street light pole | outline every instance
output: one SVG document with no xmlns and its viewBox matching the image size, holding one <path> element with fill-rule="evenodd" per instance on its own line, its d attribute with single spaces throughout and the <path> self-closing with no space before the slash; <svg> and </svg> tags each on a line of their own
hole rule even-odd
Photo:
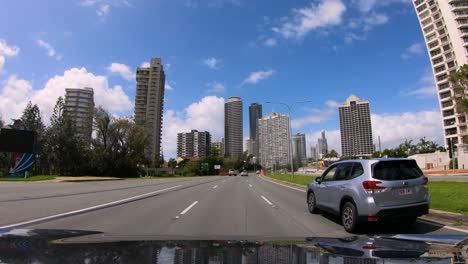
<svg viewBox="0 0 468 264">
<path fill-rule="evenodd" d="M 278 104 L 286 106 L 288 110 L 289 115 L 288 120 L 288 152 L 290 163 L 291 175 L 293 178 L 294 174 L 293 160 L 292 147 L 292 140 L 291 135 L 292 137 L 291 124 L 291 109 L 289 105 L 285 103 L 281 102 L 266 102 L 264 103 L 271 104 Z"/>
</svg>

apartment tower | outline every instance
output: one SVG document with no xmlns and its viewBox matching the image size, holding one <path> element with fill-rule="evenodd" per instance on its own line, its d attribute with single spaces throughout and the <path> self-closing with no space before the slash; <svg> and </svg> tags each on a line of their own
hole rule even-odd
<svg viewBox="0 0 468 264">
<path fill-rule="evenodd" d="M 162 137 L 162 128 L 163 112 L 165 85 L 165 75 L 160 58 L 152 58 L 149 67 L 138 67 L 136 73 L 136 84 L 135 107 L 135 120 L 136 124 L 144 127 L 148 134 L 148 141 L 145 148 L 145 153 L 150 162 L 150 167 L 154 167 L 157 161 L 162 155 L 161 143 Z"/>
<path fill-rule="evenodd" d="M 225 156 L 230 158 L 234 158 L 242 155 L 243 151 L 243 110 L 242 99 L 239 97 L 230 97 L 225 103 L 225 146 Z"/>
<path fill-rule="evenodd" d="M 91 141 L 93 115 L 94 109 L 94 95 L 93 88 L 86 87 L 82 89 L 76 88 L 66 88 L 64 111 L 64 115 L 70 118 L 74 124 L 76 128 L 77 134 L 83 139 L 87 141 Z"/>
</svg>

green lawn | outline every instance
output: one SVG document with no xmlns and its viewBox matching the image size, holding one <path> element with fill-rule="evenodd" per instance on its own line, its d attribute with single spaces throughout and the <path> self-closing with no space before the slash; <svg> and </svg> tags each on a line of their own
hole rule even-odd
<svg viewBox="0 0 468 264">
<path fill-rule="evenodd" d="M 429 182 L 429 190 L 431 197 L 431 208 L 434 209 L 447 211 L 461 213 L 468 215 L 468 182 Z"/>
<path fill-rule="evenodd" d="M 431 203 L 430 205 L 431 209 L 441 210 L 446 211 L 452 212 L 461 213 L 468 215 L 468 182 L 429 182 L 429 190 L 431 197 Z M 315 179 L 315 177 L 307 176 L 295 175 L 293 179 L 289 174 L 267 174 L 267 176 L 276 179 L 295 183 L 300 184 L 305 186 L 311 181 Z"/>
<path fill-rule="evenodd" d="M 315 176 L 293 175 L 295 176 L 293 177 L 292 178 L 290 174 L 267 174 L 267 178 L 268 177 L 280 180 L 291 182 L 298 184 L 304 185 L 305 186 L 316 178 Z"/>
<path fill-rule="evenodd" d="M 51 180 L 55 178 L 54 176 L 46 175 L 40 175 L 36 176 L 32 176 L 27 178 L 0 178 L 0 181 L 17 182 L 34 181 L 38 181 Z"/>
</svg>

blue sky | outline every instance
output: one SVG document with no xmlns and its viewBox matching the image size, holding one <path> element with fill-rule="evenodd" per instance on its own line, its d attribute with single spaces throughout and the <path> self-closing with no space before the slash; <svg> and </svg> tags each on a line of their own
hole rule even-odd
<svg viewBox="0 0 468 264">
<path fill-rule="evenodd" d="M 244 138 L 248 137 L 248 105 L 253 102 L 278 101 L 292 103 L 294 132 L 306 132 L 308 145 L 314 145 L 321 129 L 327 130 L 331 147 L 340 150 L 337 105 L 353 94 L 370 101 L 374 133 L 374 137 L 381 136 L 384 147 L 392 147 L 407 138 L 415 140 L 423 136 L 441 143 L 442 131 L 438 103 L 429 62 L 419 25 L 410 0 L 315 0 L 311 1 L 185 0 L 88 0 L 58 1 L 1 1 L 0 6 L 0 113 L 4 120 L 18 116 L 29 99 L 38 104 L 47 120 L 57 96 L 63 95 L 65 87 L 92 86 L 96 92 L 95 101 L 108 109 L 117 116 L 129 116 L 133 114 L 133 101 L 135 93 L 134 69 L 154 57 L 162 57 L 167 77 L 163 143 L 165 156 L 174 156 L 176 133 L 192 129 L 207 130 L 213 133 L 213 139 L 221 139 L 223 132 L 223 101 L 230 96 L 241 96 L 244 101 Z M 274 110 L 286 112 L 282 106 L 264 105 L 264 114 Z M 294 104 L 306 100 L 313 103 Z"/>
</svg>

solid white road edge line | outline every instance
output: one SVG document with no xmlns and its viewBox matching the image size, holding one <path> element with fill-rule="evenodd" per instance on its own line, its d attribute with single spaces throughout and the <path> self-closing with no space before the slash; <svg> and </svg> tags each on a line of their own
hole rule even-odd
<svg viewBox="0 0 468 264">
<path fill-rule="evenodd" d="M 0 226 L 0 229 L 13 228 L 19 226 L 33 224 L 39 222 L 50 220 L 57 218 L 71 215 L 79 213 L 84 213 L 90 211 L 107 207 L 114 205 L 116 205 L 135 200 L 148 196 L 154 195 L 154 194 L 169 190 L 180 187 L 183 185 L 178 185 L 173 187 L 172 187 L 151 192 L 119 200 L 112 202 L 107 203 L 94 206 L 81 209 L 54 215 L 43 217 L 22 222 L 8 225 L 4 226 Z"/>
<path fill-rule="evenodd" d="M 455 231 L 466 233 L 468 233 L 468 230 L 463 229 L 445 225 L 443 224 L 426 221 L 422 219 L 418 219 L 418 221 L 423 223 L 435 226 L 444 228 Z M 298 191 L 305 192 L 305 190 L 298 189 L 287 185 L 283 184 L 267 179 L 264 178 L 266 177 L 258 176 L 259 177 L 264 180 L 272 183 Z"/>
<path fill-rule="evenodd" d="M 183 215 L 186 213 L 194 206 L 199 202 L 197 201 L 194 202 L 181 212 L 180 214 Z"/>
<path fill-rule="evenodd" d="M 271 207 L 273 205 L 266 197 L 262 196 L 261 196 L 263 200 L 265 200 Z"/>
<path fill-rule="evenodd" d="M 259 177 L 264 180 L 275 184 L 280 185 L 284 187 L 286 187 L 297 191 L 306 192 L 304 189 L 300 189 L 293 187 L 280 183 L 267 179 L 264 178 L 266 177 L 258 176 Z"/>
</svg>

